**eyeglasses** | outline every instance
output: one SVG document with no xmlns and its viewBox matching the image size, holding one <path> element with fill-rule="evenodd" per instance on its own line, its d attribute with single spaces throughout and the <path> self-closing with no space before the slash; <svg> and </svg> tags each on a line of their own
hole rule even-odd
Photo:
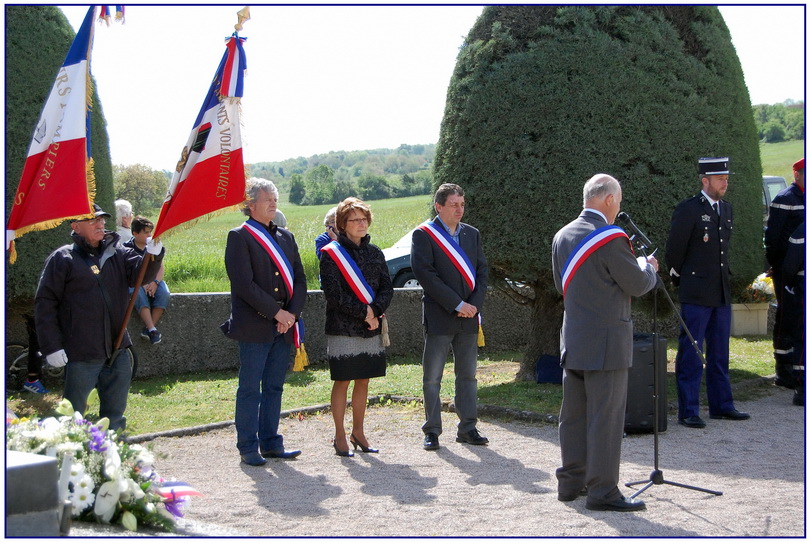
<svg viewBox="0 0 810 543">
<path fill-rule="evenodd" d="M 369 222 L 368 218 L 367 218 L 363 217 L 365 218 L 348 219 L 347 222 L 351 222 L 357 224 L 363 223 L 367 223 Z"/>
<path fill-rule="evenodd" d="M 84 220 L 76 221 L 90 224 L 91 225 L 102 224 L 106 224 L 106 218 L 102 217 L 97 218 Z"/>
</svg>

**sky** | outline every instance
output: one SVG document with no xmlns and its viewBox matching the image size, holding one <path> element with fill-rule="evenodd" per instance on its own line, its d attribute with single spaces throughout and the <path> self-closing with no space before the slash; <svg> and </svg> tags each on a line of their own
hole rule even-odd
<svg viewBox="0 0 810 543">
<path fill-rule="evenodd" d="M 243 102 L 243 144 L 246 163 L 280 160 L 329 152 L 384 148 L 437 142 L 449 82 L 460 45 L 484 7 L 480 6 L 250 6 L 251 18 L 238 34 L 246 39 L 247 72 Z M 126 165 L 140 163 L 159 170 L 173 170 L 224 51 L 224 39 L 233 32 L 240 6 L 147 6 L 129 5 L 125 24 L 97 25 L 91 66 L 107 121 L 113 164 Z M 752 104 L 780 103 L 787 99 L 805 100 L 805 6 L 748 5 L 720 7 L 742 65 Z M 76 30 L 87 11 L 87 6 L 60 6 Z"/>
</svg>

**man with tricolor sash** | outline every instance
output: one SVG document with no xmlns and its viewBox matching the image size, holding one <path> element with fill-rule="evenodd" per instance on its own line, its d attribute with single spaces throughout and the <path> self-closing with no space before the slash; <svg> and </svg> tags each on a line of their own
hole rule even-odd
<svg viewBox="0 0 810 543">
<path fill-rule="evenodd" d="M 628 235 L 613 223 L 620 210 L 622 191 L 617 179 L 605 174 L 597 174 L 586 182 L 583 191 L 583 210 L 579 216 L 556 233 L 552 246 L 552 268 L 556 288 L 564 297 L 564 315 L 560 338 L 561 362 L 563 369 L 563 394 L 559 430 L 562 464 L 557 470 L 559 501 L 569 502 L 587 494 L 586 509 L 606 511 L 634 511 L 646 508 L 642 501 L 625 499 L 618 487 L 620 456 L 627 396 L 628 370 L 632 363 L 633 329 L 630 306 L 631 296 L 641 296 L 656 286 L 658 263 L 654 257 L 634 257 Z"/>
<path fill-rule="evenodd" d="M 293 233 L 274 224 L 278 195 L 275 185 L 267 180 L 254 178 L 249 180 L 243 212 L 249 217 L 244 224 L 228 233 L 225 255 L 226 270 L 231 284 L 231 316 L 221 327 L 226 336 L 239 342 L 240 367 L 236 400 L 235 424 L 237 433 L 237 446 L 243 463 L 262 466 L 268 458 L 294 459 L 301 451 L 286 451 L 278 430 L 283 387 L 290 360 L 290 345 L 302 342 L 303 326 L 300 318 L 306 298 L 306 279 Z"/>
<path fill-rule="evenodd" d="M 439 187 L 434 197 L 434 204 L 437 216 L 434 220 L 425 222 L 415 230 L 412 237 L 411 262 L 416 277 L 423 289 L 423 323 L 425 335 L 423 358 L 423 387 L 426 421 L 422 427 L 425 436 L 423 446 L 425 450 L 438 450 L 439 444 L 438 437 L 442 432 L 440 389 L 444 365 L 452 346 L 455 369 L 455 409 L 459 419 L 456 441 L 476 445 L 485 445 L 489 441 L 477 431 L 477 353 L 481 310 L 487 289 L 488 269 L 479 231 L 468 224 L 461 222 L 465 209 L 464 191 L 459 185 L 447 183 Z"/>
</svg>

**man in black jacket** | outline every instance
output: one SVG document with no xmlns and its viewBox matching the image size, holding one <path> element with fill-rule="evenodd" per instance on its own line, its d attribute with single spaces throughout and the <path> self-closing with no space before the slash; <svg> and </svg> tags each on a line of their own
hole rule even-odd
<svg viewBox="0 0 810 543">
<path fill-rule="evenodd" d="M 791 334 L 786 332 L 790 325 L 784 322 L 784 318 L 786 275 L 783 269 L 783 262 L 789 246 L 789 238 L 794 231 L 805 219 L 805 204 L 804 181 L 805 166 L 803 158 L 793 164 L 794 183 L 789 187 L 781 191 L 773 200 L 770 207 L 765 235 L 765 247 L 766 259 L 771 267 L 770 274 L 773 280 L 777 303 L 773 334 L 776 381 L 777 385 L 793 388 L 795 384 L 792 371 L 792 351 L 794 347 L 790 339 Z"/>
<path fill-rule="evenodd" d="M 236 400 L 235 424 L 237 433 L 237 446 L 243 463 L 256 466 L 266 464 L 265 458 L 296 458 L 302 451 L 285 451 L 282 435 L 278 433 L 282 393 L 297 321 L 300 317 L 306 298 L 306 279 L 296 243 L 292 233 L 274 224 L 278 194 L 275 184 L 267 180 L 254 178 L 249 181 L 243 212 L 250 217 L 243 225 L 229 232 L 225 252 L 225 264 L 231 287 L 231 316 L 221 327 L 226 336 L 239 342 L 240 369 Z"/>
<path fill-rule="evenodd" d="M 731 319 L 730 294 L 729 246 L 733 222 L 732 206 L 722 199 L 728 187 L 729 159 L 725 158 L 700 158 L 699 169 L 702 190 L 697 195 L 679 203 L 672 216 L 670 232 L 666 248 L 666 260 L 673 282 L 678 285 L 682 317 L 695 341 L 702 347 L 705 339 L 706 381 L 710 419 L 744 420 L 751 417 L 735 409 L 729 381 L 729 343 Z M 683 329 L 680 335 L 676 362 L 679 408 L 678 419 L 680 424 L 693 428 L 704 428 L 706 423 L 699 416 L 699 393 L 703 370 L 703 365 L 686 333 Z"/>
<path fill-rule="evenodd" d="M 484 302 L 487 286 L 488 268 L 479 231 L 470 225 L 461 222 L 465 209 L 464 191 L 459 185 L 446 183 L 439 187 L 433 199 L 438 217 L 416 229 L 412 235 L 411 263 L 416 277 L 423 289 L 423 321 L 425 336 L 423 359 L 423 386 L 426 420 L 422 427 L 425 436 L 423 446 L 425 450 L 439 450 L 438 436 L 442 433 L 440 388 L 444 365 L 451 347 L 453 351 L 455 370 L 455 406 L 459 421 L 456 441 L 476 445 L 485 445 L 489 441 L 477 431 L 477 350 L 480 312 Z"/>
<path fill-rule="evenodd" d="M 35 319 L 40 349 L 47 363 L 55 367 L 66 366 L 64 396 L 77 412 L 84 413 L 88 396 L 94 387 L 98 389 L 100 403 L 99 416 L 109 418 L 111 430 L 123 430 L 126 426 L 125 412 L 131 377 L 131 366 L 127 356 L 118 356 L 111 361 L 115 341 L 124 321 L 129 298 L 129 288 L 134 287 L 145 258 L 132 249 L 119 246 L 119 235 L 104 228 L 109 215 L 94 204 L 94 218 L 71 221 L 73 244 L 60 247 L 48 257 L 39 281 L 35 299 Z M 152 281 L 159 270 L 164 253 L 161 242 L 154 243 L 150 238 L 146 248 L 147 266 L 144 282 Z M 124 349 L 132 344 L 126 331 L 120 348 Z"/>
</svg>

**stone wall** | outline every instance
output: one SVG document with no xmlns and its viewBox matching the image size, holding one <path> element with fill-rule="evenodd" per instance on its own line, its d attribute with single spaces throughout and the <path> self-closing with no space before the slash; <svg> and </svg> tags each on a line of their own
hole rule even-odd
<svg viewBox="0 0 810 543">
<path fill-rule="evenodd" d="M 230 293 L 204 293 L 199 294 L 172 294 L 169 309 L 158 325 L 164 339 L 159 344 L 151 345 L 148 340 L 140 337 L 142 323 L 136 315 L 130 321 L 128 328 L 138 360 L 137 377 L 238 369 L 237 342 L 227 339 L 219 329 L 219 325 L 228 318 L 230 311 Z M 528 337 L 530 312 L 529 308 L 518 304 L 499 291 L 491 290 L 488 294 L 483 313 L 483 327 L 487 344 L 482 353 L 508 350 L 521 351 L 525 349 Z M 421 357 L 423 342 L 421 319 L 421 289 L 396 289 L 388 314 L 391 344 L 387 352 L 395 356 L 407 356 L 417 360 Z M 305 345 L 311 364 L 325 363 L 326 345 L 324 334 L 325 302 L 322 291 L 309 291 L 304 313 L 305 329 Z M 7 307 L 6 341 L 27 342 L 21 313 L 31 312 L 31 304 L 19 304 Z M 658 328 L 664 337 L 671 337 L 676 327 L 671 316 L 658 322 Z M 637 332 L 648 332 L 652 330 L 650 320 L 641 315 L 635 315 Z"/>
</svg>

